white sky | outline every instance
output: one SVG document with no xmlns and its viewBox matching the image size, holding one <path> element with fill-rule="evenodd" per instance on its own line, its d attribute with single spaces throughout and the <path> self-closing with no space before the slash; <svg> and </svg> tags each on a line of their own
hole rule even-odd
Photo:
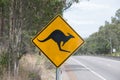
<svg viewBox="0 0 120 80">
<path fill-rule="evenodd" d="M 82 0 L 78 3 L 75 3 L 68 9 L 64 11 L 63 16 L 65 20 L 66 18 L 66 20 L 71 26 L 81 37 L 85 38 L 92 34 L 92 33 L 97 32 L 100 26 L 101 26 L 102 24 L 103 26 L 105 21 L 109 21 L 109 22 L 111 21 L 111 17 L 114 16 L 115 16 L 116 9 L 117 11 L 120 7 L 120 0 L 92 0 L 88 1 L 84 0 Z"/>
</svg>

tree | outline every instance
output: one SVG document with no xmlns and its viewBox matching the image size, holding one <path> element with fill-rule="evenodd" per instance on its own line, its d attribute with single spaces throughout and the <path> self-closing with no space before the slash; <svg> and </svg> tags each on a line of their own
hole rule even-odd
<svg viewBox="0 0 120 80">
<path fill-rule="evenodd" d="M 31 42 L 31 38 L 47 24 L 56 14 L 62 14 L 64 6 L 65 8 L 66 6 L 66 0 L 1 0 L 0 3 L 0 12 L 1 16 L 0 17 L 1 21 L 0 25 L 0 39 L 1 37 L 3 38 L 7 37 L 5 41 L 3 40 L 4 43 L 6 43 L 1 45 L 3 46 L 7 45 L 7 48 L 6 53 L 8 57 L 8 64 L 7 62 L 8 68 L 7 66 L 9 77 L 12 72 L 13 77 L 18 75 L 19 63 L 20 58 L 28 51 L 32 52 L 34 50 L 34 46 L 32 46 Z M 72 0 L 72 3 L 77 1 L 79 0 Z M 3 37 L 3 33 L 5 33 L 4 35 Z M 11 77 L 7 78 L 10 79 L 10 78 Z M 4 30 L 5 29 L 7 30 Z"/>
<path fill-rule="evenodd" d="M 118 9 L 115 14 L 117 15 L 113 17 L 111 17 L 111 23 L 107 21 L 105 21 L 105 25 L 104 25 L 100 27 L 98 32 L 94 33 L 88 37 L 85 41 L 86 41 L 86 44 L 80 49 L 83 51 L 79 51 L 86 54 L 108 54 L 113 53 L 113 49 L 116 49 L 117 52 L 120 52 L 120 35 L 119 37 L 120 33 L 120 9 Z"/>
<path fill-rule="evenodd" d="M 118 9 L 115 14 L 115 15 L 120 22 L 120 9 Z"/>
</svg>

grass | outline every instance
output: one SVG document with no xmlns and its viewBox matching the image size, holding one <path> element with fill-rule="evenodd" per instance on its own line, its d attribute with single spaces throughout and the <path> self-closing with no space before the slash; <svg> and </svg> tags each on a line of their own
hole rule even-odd
<svg viewBox="0 0 120 80">
<path fill-rule="evenodd" d="M 111 55 L 113 56 L 117 56 L 120 57 L 120 52 L 116 53 L 112 53 Z"/>
<path fill-rule="evenodd" d="M 37 54 L 27 54 L 23 56 L 19 62 L 19 74 L 16 79 L 17 80 L 55 80 L 55 68 L 52 64 L 52 63 L 49 62 L 49 61 L 45 56 L 41 55 L 41 56 Z M 3 74 L 0 74 L 1 75 L 3 76 L 1 77 L 0 80 L 7 80 L 8 76 L 6 72 L 2 70 Z M 11 75 L 9 80 L 14 80 L 12 75 Z"/>
<path fill-rule="evenodd" d="M 31 79 L 40 80 L 54 80 L 55 78 L 55 73 L 53 65 L 47 60 L 49 59 L 46 59 L 43 55 L 41 56 L 37 55 L 39 54 L 36 54 L 32 55 L 28 55 L 24 56 L 21 60 L 21 68 L 24 69 L 25 72 L 30 72 L 26 74 L 28 75 L 26 76 L 30 79 L 27 80 Z M 51 66 L 49 67 L 45 65 L 47 65 Z"/>
</svg>

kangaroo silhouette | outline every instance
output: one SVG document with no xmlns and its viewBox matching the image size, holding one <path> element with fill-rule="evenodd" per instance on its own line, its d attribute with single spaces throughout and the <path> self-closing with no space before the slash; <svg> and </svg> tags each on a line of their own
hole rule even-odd
<svg viewBox="0 0 120 80">
<path fill-rule="evenodd" d="M 72 38 L 74 38 L 74 36 L 72 36 L 69 32 L 67 37 L 62 31 L 58 30 L 54 30 L 48 37 L 43 40 L 40 40 L 38 39 L 39 42 L 44 42 L 50 39 L 51 39 L 56 42 L 58 46 L 60 51 L 69 52 L 70 54 L 70 51 L 64 50 L 61 48 L 61 42 L 63 42 L 62 46 L 64 46 L 67 41 Z"/>
</svg>

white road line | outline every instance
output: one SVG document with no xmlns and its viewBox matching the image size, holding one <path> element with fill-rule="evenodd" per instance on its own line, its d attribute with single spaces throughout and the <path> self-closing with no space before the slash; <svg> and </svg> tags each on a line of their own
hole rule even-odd
<svg viewBox="0 0 120 80">
<path fill-rule="evenodd" d="M 77 63 L 83 66 L 95 75 L 102 79 L 103 80 L 107 80 L 105 78 L 96 72 L 86 66 L 77 60 L 73 58 L 70 58 L 73 60 Z"/>
</svg>

